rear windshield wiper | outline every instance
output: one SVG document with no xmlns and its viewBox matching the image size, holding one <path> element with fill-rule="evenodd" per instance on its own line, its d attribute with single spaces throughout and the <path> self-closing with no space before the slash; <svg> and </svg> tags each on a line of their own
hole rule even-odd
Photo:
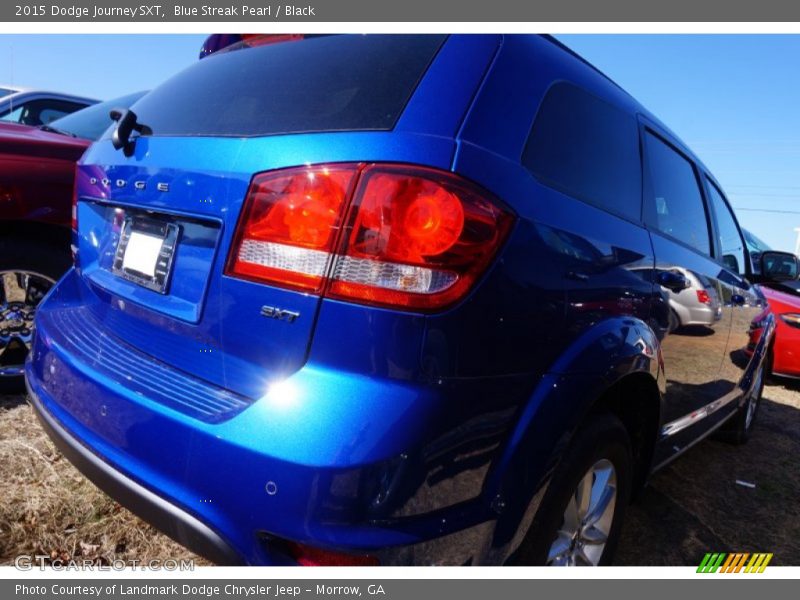
<svg viewBox="0 0 800 600">
<path fill-rule="evenodd" d="M 39 129 L 46 132 L 50 132 L 75 138 L 79 137 L 74 133 L 59 129 L 47 124 L 39 125 Z"/>
</svg>

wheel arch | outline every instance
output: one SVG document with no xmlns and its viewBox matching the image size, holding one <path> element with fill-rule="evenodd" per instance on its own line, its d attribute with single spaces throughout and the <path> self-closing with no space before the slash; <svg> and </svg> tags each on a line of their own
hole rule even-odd
<svg viewBox="0 0 800 600">
<path fill-rule="evenodd" d="M 604 321 L 583 334 L 554 364 L 551 371 L 542 376 L 525 406 L 521 410 L 516 426 L 487 480 L 485 493 L 498 515 L 492 547 L 506 558 L 516 550 L 528 529 L 555 470 L 574 433 L 586 420 L 599 413 L 610 413 L 619 418 L 630 435 L 635 468 L 633 486 L 634 493 L 645 485 L 650 471 L 660 428 L 664 387 L 663 362 L 658 336 L 646 322 L 630 317 L 619 317 Z M 607 351 L 612 338 L 617 341 L 616 352 Z"/>
</svg>

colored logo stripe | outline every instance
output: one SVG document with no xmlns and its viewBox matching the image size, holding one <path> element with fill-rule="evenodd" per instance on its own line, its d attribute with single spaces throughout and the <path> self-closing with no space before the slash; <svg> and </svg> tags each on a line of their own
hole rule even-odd
<svg viewBox="0 0 800 600">
<path fill-rule="evenodd" d="M 721 573 L 763 573 L 773 556 L 773 553 L 756 553 L 752 554 L 748 553 L 706 553 L 703 559 L 697 569 L 697 573 L 714 573 L 718 571 Z"/>
<path fill-rule="evenodd" d="M 754 554 L 744 571 L 747 573 L 763 573 L 773 556 L 773 553 L 758 553 Z"/>
<path fill-rule="evenodd" d="M 727 555 L 724 553 L 707 553 L 704 557 L 700 565 L 697 570 L 698 573 L 715 573 Z"/>
</svg>

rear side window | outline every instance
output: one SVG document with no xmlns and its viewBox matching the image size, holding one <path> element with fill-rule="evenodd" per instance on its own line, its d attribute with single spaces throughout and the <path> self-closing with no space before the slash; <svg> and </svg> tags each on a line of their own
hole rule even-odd
<svg viewBox="0 0 800 600">
<path fill-rule="evenodd" d="M 691 162 L 661 139 L 648 131 L 645 135 L 645 155 L 650 178 L 650 192 L 646 197 L 646 220 L 650 226 L 683 242 L 705 254 L 710 255 L 710 244 L 708 226 L 704 204 L 695 170 Z"/>
<path fill-rule="evenodd" d="M 716 232 L 721 252 L 721 261 L 729 270 L 740 275 L 745 275 L 745 253 L 743 239 L 735 220 L 722 194 L 713 182 L 707 179 L 711 207 L 716 217 L 717 227 Z"/>
<path fill-rule="evenodd" d="M 523 164 L 541 182 L 567 194 L 628 218 L 638 220 L 641 216 L 641 173 L 637 121 L 634 117 L 570 84 L 562 83 L 553 86 L 546 95 L 539 110 L 523 155 Z"/>
<path fill-rule="evenodd" d="M 63 116 L 84 108 L 87 105 L 64 100 L 52 99 L 29 100 L 12 111 L 2 116 L 2 120 L 15 122 L 27 125 L 34 126 L 48 123 Z"/>
<path fill-rule="evenodd" d="M 152 129 L 152 135 L 247 136 L 345 130 L 386 130 L 392 128 L 445 38 L 444 36 L 420 35 L 354 36 L 329 36 L 223 52 L 201 60 L 155 89 L 133 107 L 139 121 Z"/>
</svg>

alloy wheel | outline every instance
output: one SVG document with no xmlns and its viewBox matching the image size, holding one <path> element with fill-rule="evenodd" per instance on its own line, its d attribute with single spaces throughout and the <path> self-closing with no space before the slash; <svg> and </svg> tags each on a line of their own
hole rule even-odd
<svg viewBox="0 0 800 600">
<path fill-rule="evenodd" d="M 744 427 L 745 431 L 749 431 L 756 413 L 762 392 L 765 367 L 762 365 L 759 369 L 756 376 L 756 380 L 747 402 Z"/>
<path fill-rule="evenodd" d="M 548 553 L 547 564 L 554 566 L 595 566 L 599 564 L 611 530 L 617 498 L 617 474 L 613 463 L 606 459 L 600 459 L 582 477 L 570 498 L 564 512 L 562 524 Z"/>
<path fill-rule="evenodd" d="M 11 271 L 0 271 L 0 378 L 20 377 L 24 371 L 24 363 L 31 346 L 36 307 L 56 281 L 44 275 L 29 271 L 9 270 Z"/>
</svg>

